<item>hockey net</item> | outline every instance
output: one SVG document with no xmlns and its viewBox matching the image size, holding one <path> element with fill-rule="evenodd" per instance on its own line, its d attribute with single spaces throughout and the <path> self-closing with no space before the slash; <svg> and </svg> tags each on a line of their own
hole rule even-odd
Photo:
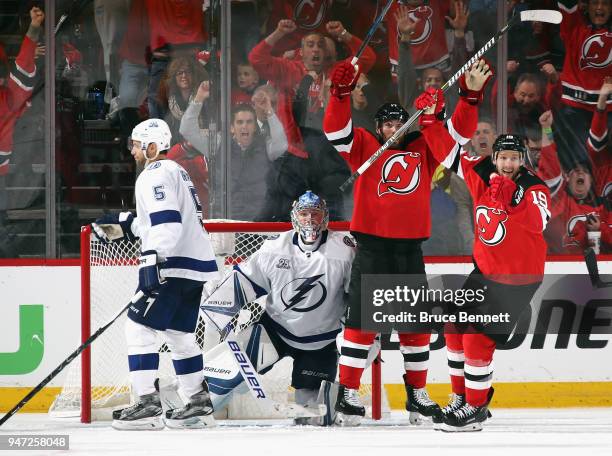
<svg viewBox="0 0 612 456">
<path fill-rule="evenodd" d="M 82 422 L 111 419 L 112 410 L 129 405 L 131 397 L 124 328 L 125 313 L 72 363 L 67 373 L 60 393 L 56 398 L 49 411 L 52 417 L 81 417 Z M 81 276 L 82 288 L 81 331 L 83 342 L 133 297 L 138 279 L 137 266 L 141 243 L 124 241 L 108 244 L 100 243 L 91 234 L 90 227 L 83 227 L 81 234 Z M 214 221 L 206 224 L 219 267 L 225 277 L 234 265 L 247 261 L 270 236 L 292 228 L 289 223 L 271 223 Z M 293 401 L 290 385 L 292 362 L 288 357 L 275 364 L 272 370 L 262 376 L 264 389 L 273 400 L 283 403 Z M 269 410 L 264 411 L 247 392 L 234 396 L 226 410 L 216 412 L 215 417 L 222 419 L 281 419 L 287 417 L 270 414 Z M 380 365 L 375 363 L 370 375 L 364 375 L 360 396 L 372 416 L 376 418 L 389 411 L 384 390 L 380 385 Z M 245 328 L 257 321 L 265 309 L 265 296 L 244 307 L 235 319 L 239 328 Z M 204 353 L 222 341 L 222 336 L 214 329 L 206 330 L 201 315 L 196 331 L 196 339 Z M 160 349 L 160 363 L 159 376 L 161 384 L 172 382 L 174 373 L 169 352 L 163 344 Z M 347 231 L 348 222 L 330 223 L 330 230 Z M 216 283 L 208 282 L 203 293 L 203 300 L 215 288 Z"/>
</svg>

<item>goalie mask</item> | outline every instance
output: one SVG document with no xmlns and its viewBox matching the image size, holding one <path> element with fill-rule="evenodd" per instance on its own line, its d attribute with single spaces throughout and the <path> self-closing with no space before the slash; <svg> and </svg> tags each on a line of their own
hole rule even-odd
<svg viewBox="0 0 612 456">
<path fill-rule="evenodd" d="M 141 149 L 147 161 L 151 161 L 156 159 L 160 153 L 167 151 L 171 146 L 171 138 L 172 136 L 168 124 L 163 120 L 154 118 L 141 122 L 133 129 L 132 134 L 128 143 L 128 148 L 131 148 L 133 141 L 141 141 Z M 156 144 L 157 148 L 156 155 L 150 158 L 147 154 L 147 149 L 150 144 Z"/>
<path fill-rule="evenodd" d="M 305 243 L 311 244 L 317 241 L 323 231 L 327 229 L 329 218 L 329 213 L 325 201 L 309 190 L 293 203 L 291 214 L 291 219 L 294 229 Z"/>
</svg>

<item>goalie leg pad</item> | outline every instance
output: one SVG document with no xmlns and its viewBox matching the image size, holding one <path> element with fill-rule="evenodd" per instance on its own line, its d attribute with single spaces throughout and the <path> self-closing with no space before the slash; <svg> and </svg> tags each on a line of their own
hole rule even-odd
<svg viewBox="0 0 612 456">
<path fill-rule="evenodd" d="M 325 426 L 330 426 L 334 424 L 336 419 L 337 413 L 334 407 L 337 399 L 339 388 L 339 384 L 334 382 L 323 380 L 318 391 L 309 389 L 296 389 L 295 394 L 296 403 L 303 406 L 308 409 L 318 410 L 321 405 L 325 406 L 326 411 L 325 415 L 314 417 L 304 417 L 295 419 L 295 424 L 300 425 Z"/>
<path fill-rule="evenodd" d="M 125 327 L 125 335 L 127 344 L 128 360 L 131 382 L 134 393 L 138 396 L 148 395 L 156 392 L 154 384 L 157 377 L 157 373 L 159 365 L 159 354 L 158 352 L 159 344 L 156 331 L 143 325 L 127 319 Z"/>
<path fill-rule="evenodd" d="M 240 368 L 236 362 L 234 354 L 224 342 L 204 354 L 205 362 L 204 373 L 208 382 L 212 401 L 215 411 L 219 411 L 227 406 L 234 392 L 244 392 L 247 388 L 242 376 Z M 280 358 L 265 329 L 258 324 L 244 330 L 236 336 L 236 340 L 245 352 L 258 372 L 271 368 Z"/>
</svg>

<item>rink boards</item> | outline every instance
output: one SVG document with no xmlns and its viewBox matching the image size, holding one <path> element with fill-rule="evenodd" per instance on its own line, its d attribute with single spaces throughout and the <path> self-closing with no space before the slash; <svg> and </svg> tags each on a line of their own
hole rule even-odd
<svg viewBox="0 0 612 456">
<path fill-rule="evenodd" d="M 80 269 L 75 261 L 55 261 L 46 263 L 33 261 L 3 261 L 0 265 L 0 281 L 2 312 L 0 320 L 0 411 L 6 411 L 71 353 L 80 344 Z M 535 343 L 532 335 L 525 336 L 515 348 L 496 352 L 494 379 L 496 390 L 495 405 L 499 407 L 577 407 L 612 406 L 612 337 L 608 334 L 593 334 L 588 337 L 588 343 L 577 341 L 577 336 L 561 337 L 553 334 Z M 383 350 L 382 376 L 391 408 L 402 408 L 405 396 L 401 380 L 403 366 L 401 354 L 396 350 Z M 430 394 L 439 401 L 444 402 L 449 391 L 447 367 L 445 352 L 433 338 L 428 379 Z M 64 381 L 61 374 L 27 406 L 25 410 L 41 412 L 47 409 Z M 547 262 L 547 274 L 586 274 L 584 262 Z M 454 263 L 447 261 L 428 265 L 428 272 L 434 274 L 448 273 L 467 274 L 471 269 L 471 263 Z M 612 274 L 612 261 L 600 261 L 601 274 Z M 612 297 L 612 288 L 608 292 Z"/>
</svg>

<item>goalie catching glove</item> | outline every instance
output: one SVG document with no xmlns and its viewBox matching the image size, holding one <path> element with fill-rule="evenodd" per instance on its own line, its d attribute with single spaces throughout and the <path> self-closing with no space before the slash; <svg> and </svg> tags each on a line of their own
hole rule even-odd
<svg viewBox="0 0 612 456">
<path fill-rule="evenodd" d="M 356 86 L 357 81 L 359 77 L 359 66 L 353 66 L 350 62 L 344 61 L 338 64 L 333 70 L 331 76 L 331 87 L 330 89 L 331 95 L 341 99 L 345 96 L 350 95 L 351 92 Z"/>
<path fill-rule="evenodd" d="M 125 240 L 132 242 L 136 240 L 137 236 L 132 232 L 132 224 L 134 220 L 134 216 L 129 212 L 122 212 L 118 214 L 107 214 L 97 220 L 91 224 L 93 232 L 97 239 L 102 242 L 108 243 Z"/>
</svg>

